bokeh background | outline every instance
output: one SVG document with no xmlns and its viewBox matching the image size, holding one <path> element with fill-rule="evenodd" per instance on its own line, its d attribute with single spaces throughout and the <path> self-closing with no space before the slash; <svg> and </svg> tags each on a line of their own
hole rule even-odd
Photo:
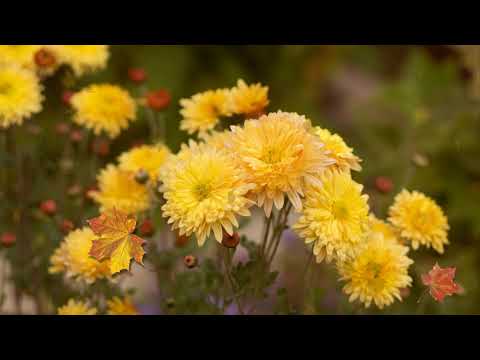
<svg viewBox="0 0 480 360">
<path fill-rule="evenodd" d="M 207 89 L 233 86 L 240 77 L 248 83 L 259 82 L 269 86 L 270 111 L 282 110 L 304 114 L 315 123 L 339 133 L 363 160 L 363 171 L 355 175 L 355 179 L 363 184 L 370 197 L 370 205 L 377 216 L 384 217 L 395 195 L 405 186 L 412 190 L 419 190 L 434 198 L 447 214 L 451 228 L 449 235 L 450 244 L 442 256 L 424 248 L 411 254 L 416 264 L 410 268 L 414 284 L 401 303 L 397 302 L 382 313 L 405 314 L 480 314 L 480 292 L 478 276 L 480 272 L 480 128 L 478 87 L 479 61 L 477 46 L 368 46 L 364 45 L 294 46 L 112 46 L 108 69 L 82 78 L 74 87 L 80 87 L 95 82 L 111 82 L 127 87 L 134 95 L 139 89 L 127 79 L 127 70 L 132 67 L 143 67 L 149 75 L 148 88 L 166 88 L 174 99 L 166 114 L 168 144 L 175 152 L 188 136 L 179 130 L 179 99 Z M 95 207 L 64 195 L 71 183 L 62 184 L 58 177 L 63 167 L 82 174 L 85 186 L 95 184 L 95 169 L 112 161 L 135 142 L 145 140 L 148 129 L 145 121 L 138 121 L 111 144 L 109 155 L 88 166 L 79 159 L 65 159 L 63 149 L 65 140 L 55 134 L 54 127 L 67 116 L 61 102 L 61 94 L 68 80 L 54 77 L 47 80 L 45 110 L 34 123 L 29 123 L 20 146 L 33 155 L 26 171 L 31 171 L 31 182 L 27 184 L 32 206 L 47 198 L 57 199 L 64 214 L 78 225 L 97 213 Z M 332 266 L 315 265 L 305 278 L 303 271 L 308 254 L 302 242 L 287 232 L 275 266 L 280 275 L 263 307 L 266 313 L 350 314 L 381 313 L 374 309 L 366 310 L 347 302 Z M 4 313 L 16 312 L 19 293 L 12 286 L 12 282 L 22 289 L 22 312 L 51 311 L 51 307 L 64 303 L 70 294 L 67 287 L 59 285 L 60 280 L 47 274 L 48 258 L 63 236 L 55 227 L 34 216 L 27 220 L 31 235 L 28 255 L 20 265 L 15 258 L 18 250 L 2 249 L 3 257 L 14 260 L 20 269 L 12 269 L 3 261 L 0 280 L 7 290 L 1 307 Z M 464 294 L 447 299 L 442 305 L 430 299 L 418 301 L 424 289 L 419 278 L 435 264 L 457 267 L 457 280 L 465 290 Z M 134 295 L 135 302 L 144 313 L 159 313 L 162 284 L 153 272 L 138 268 L 127 284 L 137 289 Z M 0 226 L 8 228 L 10 210 L 16 205 L 2 202 Z M 261 230 L 260 224 L 254 221 L 244 230 L 253 236 Z M 381 180 L 392 185 L 391 189 L 382 187 Z"/>
</svg>

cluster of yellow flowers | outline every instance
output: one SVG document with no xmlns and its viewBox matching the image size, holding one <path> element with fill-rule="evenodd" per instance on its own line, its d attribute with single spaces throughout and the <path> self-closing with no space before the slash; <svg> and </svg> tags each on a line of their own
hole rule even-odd
<svg viewBox="0 0 480 360">
<path fill-rule="evenodd" d="M 96 307 L 92 306 L 87 302 L 82 301 L 73 299 L 69 299 L 66 305 L 59 307 L 57 311 L 58 315 L 97 315 L 98 311 Z M 107 308 L 106 315 L 138 315 L 139 313 L 137 309 L 134 305 L 129 298 L 120 299 L 117 296 L 106 302 Z"/>
<path fill-rule="evenodd" d="M 0 128 L 7 128 L 14 124 L 21 125 L 24 120 L 41 111 L 43 98 L 41 80 L 44 76 L 53 74 L 61 65 L 70 67 L 76 75 L 80 76 L 87 72 L 105 67 L 109 56 L 108 46 L 104 45 L 0 45 Z"/>
<path fill-rule="evenodd" d="M 447 241 L 448 221 L 434 201 L 417 192 L 401 191 L 390 209 L 389 223 L 378 219 L 370 212 L 367 195 L 363 194 L 363 186 L 352 179 L 352 171 L 361 171 L 360 160 L 340 136 L 320 127 L 313 127 L 310 120 L 299 114 L 280 111 L 250 118 L 252 114 L 260 114 L 268 103 L 267 90 L 259 85 L 249 86 L 239 79 L 237 87 L 230 90 L 222 89 L 206 92 L 181 101 L 183 120 L 180 128 L 192 133 L 199 132 L 201 141 L 191 141 L 166 163 L 160 175 L 165 201 L 162 214 L 180 235 L 195 235 L 200 246 L 212 233 L 220 243 L 224 232 L 230 235 L 238 225 L 237 216 L 250 216 L 250 207 L 256 205 L 264 209 L 267 219 L 275 208 L 281 211 L 289 202 L 299 215 L 292 227 L 307 244 L 313 244 L 312 251 L 318 262 L 334 262 L 342 280 L 346 282 L 344 290 L 352 302 L 357 299 L 368 307 L 373 303 L 380 308 L 392 304 L 395 298 L 401 300 L 400 290 L 411 285 L 412 281 L 407 269 L 413 262 L 408 256 L 408 243 L 416 250 L 420 245 L 431 246 L 441 254 Z M 220 117 L 227 117 L 233 114 L 244 114 L 244 123 L 222 131 Z"/>
<path fill-rule="evenodd" d="M 243 115 L 248 118 L 257 117 L 262 114 L 269 103 L 268 96 L 268 87 L 264 87 L 260 84 L 247 85 L 243 80 L 239 79 L 236 86 L 231 89 L 223 89 L 211 90 L 201 93 L 196 94 L 189 99 L 183 99 L 179 102 L 183 109 L 180 112 L 183 117 L 180 128 L 191 134 L 198 132 L 201 135 L 214 128 L 219 124 L 222 117 L 230 117 L 234 115 Z"/>
</svg>

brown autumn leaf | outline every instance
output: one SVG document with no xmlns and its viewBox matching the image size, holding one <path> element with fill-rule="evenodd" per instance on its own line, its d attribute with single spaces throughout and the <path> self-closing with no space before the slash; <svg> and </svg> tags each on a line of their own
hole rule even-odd
<svg viewBox="0 0 480 360">
<path fill-rule="evenodd" d="M 138 263 L 143 265 L 143 256 L 145 252 L 143 248 L 144 240 L 137 236 L 132 234 L 136 226 L 136 220 L 135 216 L 127 214 L 115 208 L 100 215 L 100 216 L 87 221 L 90 227 L 97 237 L 93 242 L 89 254 L 99 261 L 110 259 L 110 271 L 114 274 L 123 270 L 129 270 L 132 257 Z"/>
</svg>

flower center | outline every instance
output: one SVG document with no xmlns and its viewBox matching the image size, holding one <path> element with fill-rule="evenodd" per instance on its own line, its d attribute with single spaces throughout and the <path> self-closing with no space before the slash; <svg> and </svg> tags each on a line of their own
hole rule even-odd
<svg viewBox="0 0 480 360">
<path fill-rule="evenodd" d="M 202 201 L 209 197 L 210 193 L 211 195 L 212 188 L 210 184 L 199 184 L 195 186 L 194 193 L 198 201 Z"/>
<path fill-rule="evenodd" d="M 334 202 L 332 206 L 332 213 L 335 218 L 339 220 L 344 220 L 348 219 L 349 215 L 349 213 L 348 206 L 342 201 L 334 201 Z"/>
<path fill-rule="evenodd" d="M 12 88 L 11 84 L 8 82 L 0 82 L 0 95 L 8 95 Z"/>
<path fill-rule="evenodd" d="M 267 148 L 265 149 L 264 149 L 261 159 L 262 161 L 268 164 L 274 164 L 279 162 L 280 160 L 280 155 L 277 149 L 277 151 L 276 151 L 272 148 Z"/>
</svg>

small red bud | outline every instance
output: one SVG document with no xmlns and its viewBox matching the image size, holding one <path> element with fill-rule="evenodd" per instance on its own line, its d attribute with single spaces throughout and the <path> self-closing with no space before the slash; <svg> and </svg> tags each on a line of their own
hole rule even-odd
<svg viewBox="0 0 480 360">
<path fill-rule="evenodd" d="M 67 219 L 64 219 L 62 222 L 60 227 L 62 232 L 65 234 L 67 234 L 73 230 L 75 226 L 74 226 L 73 222 Z"/>
<path fill-rule="evenodd" d="M 224 232 L 223 234 L 222 245 L 228 248 L 234 248 L 238 245 L 240 241 L 240 237 L 238 233 L 236 232 L 235 232 L 231 235 L 227 234 L 229 233 Z"/>
<path fill-rule="evenodd" d="M 146 96 L 146 102 L 147 106 L 154 110 L 159 111 L 166 109 L 169 105 L 171 101 L 171 96 L 168 91 L 164 89 L 159 89 L 161 90 L 149 92 Z"/>
<path fill-rule="evenodd" d="M 65 90 L 62 94 L 62 102 L 66 105 L 70 106 L 71 102 L 71 99 L 74 94 L 75 93 L 69 90 Z"/>
<path fill-rule="evenodd" d="M 196 257 L 192 255 L 188 255 L 184 257 L 184 263 L 187 268 L 191 269 L 197 266 L 198 262 Z"/>
<path fill-rule="evenodd" d="M 52 52 L 51 52 L 46 49 L 39 49 L 34 55 L 34 60 L 37 66 L 41 67 L 42 68 L 46 68 L 53 67 L 56 63 L 56 59 Z"/>
<path fill-rule="evenodd" d="M 147 78 L 147 74 L 145 70 L 141 68 L 132 68 L 128 69 L 128 76 L 131 81 L 135 83 L 143 83 Z"/>
<path fill-rule="evenodd" d="M 175 246 L 178 248 L 182 248 L 182 247 L 186 246 L 189 241 L 189 237 L 188 237 L 185 235 L 177 235 L 175 242 Z"/>
<path fill-rule="evenodd" d="M 138 147 L 139 147 L 145 144 L 146 143 L 142 140 L 136 140 L 131 143 L 131 147 L 132 149 Z"/>
<path fill-rule="evenodd" d="M 78 130 L 73 130 L 70 134 L 70 138 L 72 142 L 77 143 L 81 142 L 83 139 L 83 135 L 82 131 Z"/>
<path fill-rule="evenodd" d="M 57 123 L 55 127 L 55 130 L 58 135 L 65 135 L 69 133 L 70 131 L 70 126 L 68 123 L 64 122 L 59 122 L 61 123 Z"/>
<path fill-rule="evenodd" d="M 149 236 L 153 235 L 154 231 L 154 228 L 153 223 L 149 218 L 145 219 L 139 228 L 140 234 L 143 236 L 149 237 Z"/>
<path fill-rule="evenodd" d="M 392 191 L 394 186 L 394 185 L 391 179 L 387 177 L 380 176 L 375 179 L 375 185 L 378 191 L 382 192 L 383 193 L 388 193 Z"/>
<path fill-rule="evenodd" d="M 108 155 L 110 151 L 110 144 L 108 140 L 102 139 L 95 139 L 95 140 L 92 144 L 92 151 L 96 154 L 103 157 L 109 156 Z"/>
<path fill-rule="evenodd" d="M 57 205 L 55 201 L 53 200 L 47 200 L 45 201 L 44 201 L 40 204 L 40 208 L 43 213 L 50 216 L 55 214 L 57 211 Z"/>
<path fill-rule="evenodd" d="M 10 247 L 14 245 L 16 241 L 16 236 L 14 233 L 8 232 L 6 232 L 1 235 L 0 240 L 1 244 L 5 247 Z"/>
</svg>

